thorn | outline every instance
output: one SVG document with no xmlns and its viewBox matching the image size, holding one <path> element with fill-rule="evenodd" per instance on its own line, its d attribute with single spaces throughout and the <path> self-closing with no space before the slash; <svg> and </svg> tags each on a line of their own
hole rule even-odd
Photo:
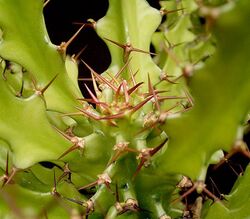
<svg viewBox="0 0 250 219">
<path fill-rule="evenodd" d="M 175 12 L 182 11 L 182 13 L 185 8 L 179 8 L 181 9 L 170 10 L 164 9 L 160 10 L 160 12 L 162 16 L 165 15 L 172 13 L 177 13 Z"/>
<path fill-rule="evenodd" d="M 129 96 L 128 92 L 127 83 L 124 79 L 122 82 L 122 85 L 125 99 L 125 103 L 128 104 L 129 102 L 130 97 Z"/>
<path fill-rule="evenodd" d="M 128 90 L 128 94 L 130 95 L 140 87 L 144 82 L 141 82 L 135 85 L 131 88 Z"/>
<path fill-rule="evenodd" d="M 55 80 L 57 78 L 58 74 L 56 74 L 46 86 L 39 91 L 38 92 L 39 95 L 43 95 L 45 92 Z"/>
<path fill-rule="evenodd" d="M 114 152 L 115 150 L 116 152 L 109 162 L 108 162 L 107 166 L 111 165 L 114 161 L 115 162 L 118 158 L 119 157 L 126 152 L 131 151 L 132 153 L 131 149 L 130 151 L 128 147 L 129 143 L 130 142 L 119 142 L 115 144 L 113 148 Z"/>
<path fill-rule="evenodd" d="M 65 52 L 67 48 L 73 41 L 81 31 L 84 27 L 85 25 L 86 24 L 82 24 L 82 25 L 72 37 L 66 42 L 62 42 L 60 46 L 58 48 L 59 51 L 64 52 Z"/>
<path fill-rule="evenodd" d="M 152 55 L 157 55 L 154 53 L 148 52 L 140 49 L 134 48 L 130 43 L 126 43 L 125 45 L 114 41 L 110 39 L 106 38 L 103 38 L 106 40 L 116 45 L 124 50 L 124 62 L 126 63 L 128 60 L 130 53 L 134 51 L 135 52 L 136 52 Z"/>
<path fill-rule="evenodd" d="M 46 7 L 47 5 L 51 0 L 48 0 L 44 2 L 43 7 Z"/>
<path fill-rule="evenodd" d="M 44 88 L 40 89 L 37 87 L 37 82 L 35 78 L 31 75 L 31 79 L 33 86 L 34 86 L 36 95 L 41 96 L 43 96 L 45 92 L 55 80 L 57 78 L 58 74 L 56 74 L 51 80 Z"/>
<path fill-rule="evenodd" d="M 68 140 L 72 142 L 73 144 L 70 148 L 66 150 L 63 154 L 59 156 L 58 160 L 60 159 L 69 153 L 77 149 L 79 149 L 83 150 L 84 148 L 85 142 L 84 144 L 84 139 L 82 138 L 80 138 L 76 136 L 71 136 L 65 133 L 56 127 L 54 126 L 52 127 L 60 134 Z"/>
<path fill-rule="evenodd" d="M 22 78 L 22 82 L 20 90 L 16 95 L 16 97 L 22 97 L 23 92 L 24 88 L 24 81 Z"/>
<path fill-rule="evenodd" d="M 99 118 L 102 120 L 109 120 L 116 119 L 124 117 L 126 113 L 124 111 L 116 114 L 103 117 Z"/>
<path fill-rule="evenodd" d="M 112 89 L 115 91 L 118 89 L 111 83 L 103 77 L 94 71 L 87 63 L 82 60 L 81 60 L 86 67 L 91 71 L 91 75 L 92 73 L 98 80 L 107 85 Z"/>
<path fill-rule="evenodd" d="M 73 198 L 63 197 L 65 199 L 71 202 L 78 204 L 82 206 L 84 205 L 84 202 L 79 200 L 71 199 Z"/>
<path fill-rule="evenodd" d="M 161 144 L 154 148 L 150 148 L 142 149 L 140 153 L 137 158 L 141 160 L 135 172 L 132 177 L 132 179 L 133 181 L 138 174 L 141 169 L 145 164 L 146 163 L 148 163 L 152 156 L 158 152 L 165 144 L 168 140 L 168 138 L 166 138 Z"/>
<path fill-rule="evenodd" d="M 64 177 L 69 176 L 68 180 L 69 179 L 70 180 L 71 175 L 71 171 L 70 171 L 68 163 L 66 163 L 64 167 L 63 174 L 58 178 L 57 183 L 59 183 Z"/>
<path fill-rule="evenodd" d="M 109 107 L 106 103 L 102 102 L 100 102 L 97 98 L 88 87 L 85 83 L 84 85 L 86 88 L 88 92 L 93 100 L 93 103 L 100 105 L 106 109 L 109 109 Z"/>
<path fill-rule="evenodd" d="M 164 72 L 162 72 L 160 76 L 160 81 L 155 85 L 157 85 L 164 80 L 172 84 L 178 84 L 176 81 L 176 79 L 172 80 L 169 79 L 169 77 L 174 77 L 169 75 L 168 75 Z"/>
<path fill-rule="evenodd" d="M 149 93 L 153 95 L 155 102 L 157 110 L 160 112 L 160 107 L 157 95 L 156 94 L 152 84 L 151 81 L 149 74 L 148 75 L 148 87 Z"/>
<path fill-rule="evenodd" d="M 140 109 L 141 108 L 148 102 L 153 98 L 153 95 L 152 95 L 148 97 L 143 101 L 138 104 L 132 108 L 131 112 L 133 113 Z"/>
<path fill-rule="evenodd" d="M 130 74 L 130 79 L 135 87 L 136 83 L 135 77 L 139 71 L 139 68 L 133 75 L 133 73 L 130 67 L 128 65 L 128 69 Z"/>
<path fill-rule="evenodd" d="M 118 79 L 119 78 L 121 74 L 124 70 L 129 64 L 130 63 L 132 58 L 129 58 L 123 66 L 116 74 L 114 77 L 116 79 Z M 111 84 L 113 81 L 112 79 Z"/>
<path fill-rule="evenodd" d="M 203 192 L 208 196 L 215 201 L 219 201 L 221 204 L 221 200 L 218 198 L 207 189 L 206 188 L 206 184 L 202 181 L 196 181 L 191 188 L 182 195 L 179 197 L 175 199 L 170 203 L 174 204 L 178 202 L 176 201 L 181 201 L 182 199 L 186 197 L 190 194 L 195 190 L 196 190 L 198 194 L 201 194 Z"/>
<path fill-rule="evenodd" d="M 10 174 L 6 177 L 5 176 L 5 181 L 2 185 L 2 187 L 3 187 L 11 182 L 13 178 L 17 171 L 17 168 L 13 167 Z"/>
<path fill-rule="evenodd" d="M 187 99 L 186 95 L 185 97 L 171 96 L 164 96 L 166 97 L 162 96 L 164 97 L 159 97 L 158 100 L 159 101 L 171 100 L 176 99 Z"/>
<path fill-rule="evenodd" d="M 77 54 L 73 57 L 75 61 L 79 60 L 79 58 L 84 51 L 85 51 L 88 46 L 89 45 L 85 45 Z"/>
<path fill-rule="evenodd" d="M 82 113 L 87 116 L 95 120 L 99 120 L 102 118 L 100 116 L 88 111 L 89 110 L 85 110 L 78 107 L 75 108 L 77 109 Z"/>
<path fill-rule="evenodd" d="M 77 149 L 79 149 L 79 146 L 74 144 L 73 146 L 72 146 L 68 149 L 62 154 L 57 158 L 59 160 L 71 152 Z"/>
</svg>

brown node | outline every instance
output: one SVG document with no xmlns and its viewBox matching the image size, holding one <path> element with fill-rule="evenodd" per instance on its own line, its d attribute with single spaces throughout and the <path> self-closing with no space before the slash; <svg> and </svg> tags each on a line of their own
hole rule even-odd
<svg viewBox="0 0 250 219">
<path fill-rule="evenodd" d="M 85 26 L 85 24 L 82 24 L 82 25 L 70 39 L 66 42 L 62 42 L 60 45 L 59 47 L 58 45 L 58 51 L 64 54 L 66 51 L 69 45 L 74 41 L 81 31 Z"/>
<path fill-rule="evenodd" d="M 69 153 L 77 149 L 79 149 L 82 153 L 82 151 L 84 148 L 85 144 L 84 139 L 76 136 L 67 134 L 62 131 L 56 127 L 54 126 L 53 126 L 55 130 L 65 138 L 73 143 L 74 144 L 61 155 L 60 156 L 58 159 L 60 159 L 65 156 Z"/>
<path fill-rule="evenodd" d="M 138 151 L 132 148 L 128 148 L 129 142 L 118 142 L 118 143 L 114 145 L 113 149 L 115 152 L 114 156 L 111 159 L 108 163 L 107 166 L 108 166 L 115 162 L 119 157 L 128 152 L 137 153 L 138 153 Z"/>
<path fill-rule="evenodd" d="M 157 55 L 154 53 L 149 52 L 136 48 L 134 48 L 131 43 L 122 44 L 110 39 L 106 38 L 103 38 L 106 40 L 116 45 L 121 48 L 122 48 L 124 53 L 123 54 L 124 57 L 123 57 L 125 64 L 128 61 L 129 57 L 129 56 L 131 53 L 132 52 L 136 52 L 152 55 Z"/>
<path fill-rule="evenodd" d="M 199 194 L 204 194 L 205 192 L 205 195 L 214 201 L 222 202 L 221 201 L 221 200 L 206 188 L 206 184 L 201 180 L 199 180 L 193 183 L 189 178 L 185 177 L 183 177 L 183 178 L 179 184 L 178 183 L 177 188 L 183 189 L 187 191 L 179 197 L 173 200 L 172 203 L 173 204 L 177 203 L 177 202 L 182 200 L 195 191 Z"/>
<path fill-rule="evenodd" d="M 14 182 L 13 179 L 13 178 L 16 173 L 18 169 L 14 167 L 12 167 L 10 174 L 9 171 L 9 152 L 7 152 L 6 162 L 5 171 L 4 175 L 1 178 L 0 176 L 0 181 L 4 182 L 2 183 L 2 187 L 4 187 L 6 185 Z"/>
<path fill-rule="evenodd" d="M 68 177 L 68 180 L 72 181 L 71 180 L 71 172 L 69 168 L 69 164 L 67 162 L 63 168 L 63 172 L 61 176 L 57 179 L 57 183 L 59 183 L 63 178 Z"/>
<path fill-rule="evenodd" d="M 172 110 L 180 105 L 180 103 L 176 103 L 175 105 L 168 109 L 164 111 L 163 111 L 158 115 L 153 112 L 152 112 L 148 114 L 144 117 L 144 124 L 142 129 L 135 134 L 137 135 L 143 133 L 145 131 L 153 128 L 164 123 L 166 120 L 167 116 L 171 115 L 175 113 L 179 113 L 180 112 L 176 112 L 172 113 L 171 110 Z"/>
<path fill-rule="evenodd" d="M 37 83 L 36 79 L 32 76 L 31 77 L 32 83 L 34 87 L 35 93 L 37 95 L 43 97 L 43 96 L 45 92 L 52 84 L 56 79 L 58 76 L 58 74 L 56 74 L 43 88 L 39 88 L 37 87 Z"/>
<path fill-rule="evenodd" d="M 57 188 L 57 184 L 55 170 L 53 172 L 53 182 L 54 184 L 51 191 L 52 196 L 56 197 L 57 198 L 61 197 L 62 196 L 58 193 Z"/>
<path fill-rule="evenodd" d="M 112 181 L 110 177 L 107 173 L 102 173 L 104 174 L 101 174 L 97 176 L 98 178 L 97 180 L 89 184 L 82 187 L 78 188 L 78 191 L 86 189 L 91 187 L 100 185 L 104 185 L 111 191 L 110 185 Z"/>
<path fill-rule="evenodd" d="M 152 156 L 154 156 L 165 144 L 168 140 L 168 138 L 166 138 L 162 143 L 154 148 L 147 148 L 143 149 L 140 151 L 138 157 L 137 155 L 137 159 L 140 159 L 140 162 L 134 174 L 133 175 L 132 179 L 136 179 L 135 178 L 138 174 L 143 166 L 147 167 L 150 163 L 149 163 Z"/>
<path fill-rule="evenodd" d="M 250 152 L 246 144 L 241 140 L 237 140 L 234 145 L 230 152 L 226 154 L 224 158 L 222 158 L 222 160 L 217 164 L 213 167 L 213 170 L 215 170 L 219 168 L 222 164 L 227 163 L 228 163 L 230 158 L 234 155 L 238 153 L 242 154 L 244 156 L 249 159 L 250 159 Z M 234 169 L 233 171 L 235 172 Z"/>
</svg>

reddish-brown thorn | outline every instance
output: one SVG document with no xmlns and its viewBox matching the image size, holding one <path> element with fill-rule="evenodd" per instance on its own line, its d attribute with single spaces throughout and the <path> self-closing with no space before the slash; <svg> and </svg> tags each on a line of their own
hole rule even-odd
<svg viewBox="0 0 250 219">
<path fill-rule="evenodd" d="M 130 76 L 129 83 L 131 80 L 134 86 L 136 85 L 135 75 L 136 76 L 139 71 L 139 68 L 134 74 L 132 71 L 130 67 L 128 65 L 128 68 Z"/>
<path fill-rule="evenodd" d="M 179 197 L 175 199 L 170 203 L 174 204 L 178 203 L 177 202 L 182 200 L 182 199 L 186 197 L 190 194 L 195 190 L 197 186 L 195 185 L 194 184 L 191 188 L 182 195 Z"/>
<path fill-rule="evenodd" d="M 168 140 L 168 138 L 166 138 L 161 144 L 154 148 L 149 151 L 151 152 L 149 152 L 151 157 L 159 151 L 165 144 Z"/>
<path fill-rule="evenodd" d="M 102 120 L 109 120 L 116 119 L 124 117 L 125 113 L 126 114 L 123 110 L 123 112 L 112 115 L 107 116 L 99 118 Z"/>
<path fill-rule="evenodd" d="M 92 78 L 78 78 L 79 81 L 92 81 Z"/>
<path fill-rule="evenodd" d="M 75 150 L 80 148 L 84 148 L 84 144 L 83 140 L 75 136 L 72 136 L 68 135 L 59 129 L 57 127 L 53 126 L 55 130 L 68 140 L 72 142 L 73 144 L 70 148 L 65 151 L 58 159 L 58 160 L 60 159 L 69 153 Z"/>
<path fill-rule="evenodd" d="M 71 171 L 70 171 L 68 163 L 66 163 L 63 170 L 63 174 L 57 179 L 57 183 L 59 183 L 64 177 L 69 176 L 69 180 L 70 179 Z"/>
<path fill-rule="evenodd" d="M 43 95 L 45 92 L 55 80 L 57 78 L 58 74 L 56 74 L 46 86 L 39 91 L 36 92 L 39 92 L 40 95 Z"/>
<path fill-rule="evenodd" d="M 171 13 L 175 13 L 179 11 L 182 11 L 182 13 L 185 8 L 178 8 L 180 9 L 170 10 L 164 9 L 160 10 L 161 15 L 166 15 Z"/>
<path fill-rule="evenodd" d="M 140 152 L 139 156 L 138 156 L 141 160 L 134 174 L 133 175 L 132 179 L 136 179 L 135 178 L 138 174 L 143 166 L 144 166 L 145 162 L 148 162 L 150 158 L 160 150 L 165 144 L 168 140 L 168 138 L 166 138 L 161 144 L 154 148 L 147 148 L 144 150 Z"/>
<path fill-rule="evenodd" d="M 75 108 L 77 109 L 85 115 L 95 120 L 99 120 L 102 118 L 98 115 L 93 114 L 95 113 L 90 112 L 87 110 L 82 109 L 78 107 Z"/>
<path fill-rule="evenodd" d="M 116 79 L 118 79 L 119 78 L 121 74 L 124 70 L 129 64 L 132 58 L 129 58 L 123 66 L 116 74 L 114 77 Z M 113 81 L 112 79 L 111 84 Z"/>
<path fill-rule="evenodd" d="M 117 151 L 108 163 L 107 166 L 109 166 L 117 160 L 124 152 L 120 151 Z"/>
<path fill-rule="evenodd" d="M 3 180 L 2 188 L 3 187 L 11 182 L 12 178 L 13 178 L 17 171 L 17 168 L 13 167 L 10 174 L 9 173 L 9 152 L 7 152 L 6 162 L 5 173 L 3 177 L 0 178 Z"/>
<path fill-rule="evenodd" d="M 43 7 L 46 7 L 47 5 L 51 0 L 48 0 L 44 2 Z"/>
<path fill-rule="evenodd" d="M 223 163 L 228 162 L 228 161 L 234 154 L 239 153 L 240 153 L 249 159 L 250 159 L 250 153 L 248 149 L 247 148 L 245 149 L 241 148 L 243 147 L 237 146 L 239 147 L 235 147 L 227 154 L 226 155 L 220 162 L 213 167 L 213 170 L 215 170 L 219 168 Z"/>
<path fill-rule="evenodd" d="M 148 75 L 148 87 L 149 93 L 153 95 L 155 102 L 157 110 L 160 112 L 160 105 L 158 99 L 158 98 L 151 82 L 151 80 L 149 74 Z"/>
<path fill-rule="evenodd" d="M 84 52 L 88 45 L 85 45 L 73 58 L 75 59 L 73 60 L 77 60 L 75 61 L 79 60 L 79 58 L 83 52 Z"/>
<path fill-rule="evenodd" d="M 177 203 L 177 201 L 179 201 L 186 197 L 190 194 L 196 189 L 199 194 L 203 192 L 209 196 L 209 197 L 215 201 L 217 201 L 221 202 L 221 200 L 213 194 L 207 189 L 206 190 L 206 186 L 203 181 L 196 181 L 191 188 L 182 195 L 181 196 L 177 198 L 172 201 L 172 204 Z"/>
<path fill-rule="evenodd" d="M 152 95 L 148 97 L 144 100 L 132 108 L 131 112 L 133 113 L 140 109 L 141 108 L 148 102 L 153 98 L 153 95 Z"/>
<path fill-rule="evenodd" d="M 125 45 L 120 43 L 116 42 L 113 40 L 107 38 L 103 38 L 106 40 L 118 46 L 124 50 L 124 62 L 127 62 L 129 57 L 130 53 L 134 51 L 135 52 L 143 53 L 152 55 L 156 55 L 157 54 L 153 53 L 139 49 L 133 47 L 130 43 L 126 43 Z"/>
<path fill-rule="evenodd" d="M 118 89 L 111 83 L 106 79 L 94 71 L 87 63 L 82 60 L 81 60 L 84 64 L 91 72 L 98 80 L 107 85 L 112 89 L 115 91 Z"/>
<path fill-rule="evenodd" d="M 178 99 L 187 99 L 186 95 L 185 97 L 171 96 L 164 96 L 166 97 L 163 96 L 161 97 L 159 97 L 158 100 L 161 101 L 169 100 Z"/>
<path fill-rule="evenodd" d="M 116 152 L 109 162 L 108 162 L 107 166 L 108 166 L 114 162 L 121 156 L 125 153 L 127 152 L 138 153 L 139 153 L 139 151 L 135 149 L 131 148 L 128 147 L 129 142 L 119 142 L 121 143 L 117 143 L 114 147 L 114 149 Z"/>
<path fill-rule="evenodd" d="M 185 89 L 184 88 L 184 92 L 188 100 L 188 102 L 189 102 L 191 107 L 195 106 L 194 105 L 194 102 L 192 97 L 189 92 Z"/>
<path fill-rule="evenodd" d="M 77 200 L 70 198 L 67 197 L 63 197 L 64 199 L 74 203 L 77 204 L 81 205 L 82 207 L 84 204 L 84 202 L 79 200 Z"/>
<path fill-rule="evenodd" d="M 14 167 L 13 167 L 10 174 L 9 175 L 6 181 L 6 182 L 3 183 L 2 187 L 10 183 L 12 180 L 17 171 L 18 170 Z"/>
<path fill-rule="evenodd" d="M 129 102 L 129 97 L 130 99 L 128 92 L 127 82 L 124 80 L 122 82 L 123 93 L 124 91 L 125 103 L 128 104 Z"/>
<path fill-rule="evenodd" d="M 59 45 L 59 50 L 65 52 L 67 48 L 73 41 L 81 31 L 84 27 L 85 25 L 84 23 L 76 32 L 67 42 L 62 42 L 60 46 Z"/>
<path fill-rule="evenodd" d="M 128 94 L 130 95 L 140 87 L 144 82 L 141 82 L 135 85 L 131 88 L 128 90 Z"/>
<path fill-rule="evenodd" d="M 100 90 L 98 88 L 97 83 L 95 77 L 93 73 L 91 73 L 92 80 L 93 86 L 97 96 L 100 95 Z"/>
<path fill-rule="evenodd" d="M 122 86 L 124 84 L 121 83 L 118 88 L 115 94 L 115 97 L 116 101 L 117 101 L 120 94 L 121 94 Z"/>
<path fill-rule="evenodd" d="M 86 185 L 79 188 L 78 187 L 78 191 L 88 188 L 92 187 L 97 185 L 97 181 L 90 183 Z"/>
<path fill-rule="evenodd" d="M 77 100 L 86 102 L 98 105 L 103 106 L 103 107 L 108 109 L 108 107 L 107 103 L 93 100 L 94 99 L 86 98 L 77 98 Z"/>
<path fill-rule="evenodd" d="M 22 82 L 21 86 L 20 91 L 16 93 L 16 97 L 22 97 L 24 88 L 24 81 L 22 78 Z"/>
<path fill-rule="evenodd" d="M 65 133 L 56 127 L 57 126 L 52 126 L 55 130 L 65 138 L 70 141 L 71 141 L 72 137 L 73 136 L 70 136 Z"/>
<path fill-rule="evenodd" d="M 98 99 L 92 92 L 85 83 L 84 85 L 90 95 L 94 102 L 95 103 L 99 105 L 101 105 L 105 108 L 108 108 L 107 104 L 105 103 L 100 102 Z"/>
<path fill-rule="evenodd" d="M 111 79 L 110 83 L 116 83 L 116 85 L 119 85 L 119 83 L 117 79 L 112 75 L 113 74 L 108 71 L 106 71 L 106 73 Z"/>
<path fill-rule="evenodd" d="M 79 145 L 74 144 L 73 146 L 72 146 L 68 149 L 61 155 L 58 157 L 58 161 L 59 160 L 71 152 L 79 148 Z"/>
<path fill-rule="evenodd" d="M 172 84 L 178 84 L 175 79 L 173 80 L 168 79 L 171 77 L 175 77 L 174 76 L 168 75 L 164 72 L 162 72 L 160 76 L 160 80 L 155 86 L 159 84 L 160 83 L 165 80 L 166 81 Z"/>
<path fill-rule="evenodd" d="M 103 184 L 111 191 L 110 185 L 111 181 L 111 180 L 108 174 L 107 173 L 103 173 L 103 174 L 98 175 L 98 179 L 96 181 L 82 187 L 78 188 L 78 191 L 88 188 L 98 185 L 103 185 Z"/>
</svg>

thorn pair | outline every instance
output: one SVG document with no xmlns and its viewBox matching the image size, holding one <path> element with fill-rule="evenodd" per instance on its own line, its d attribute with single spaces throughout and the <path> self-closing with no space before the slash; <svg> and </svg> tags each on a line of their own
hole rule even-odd
<svg viewBox="0 0 250 219">
<path fill-rule="evenodd" d="M 11 172 L 9 174 L 9 152 L 7 152 L 6 162 L 5 171 L 4 175 L 1 178 L 0 176 L 0 181 L 3 181 L 2 186 L 3 187 L 8 184 L 13 182 L 13 180 L 12 182 L 13 178 L 17 171 L 17 168 L 13 167 L 12 168 Z"/>
<path fill-rule="evenodd" d="M 52 84 L 58 76 L 58 74 L 56 74 L 48 83 L 47 85 L 44 86 L 46 87 L 40 88 L 37 87 L 37 82 L 36 80 L 32 75 L 31 78 L 34 88 L 36 96 L 37 95 L 43 97 L 43 96 L 45 92 Z"/>
<path fill-rule="evenodd" d="M 81 31 L 85 26 L 85 24 L 82 24 L 82 25 L 70 39 L 66 42 L 62 42 L 58 48 L 58 51 L 64 54 L 66 51 L 69 45 L 74 41 Z"/>
<path fill-rule="evenodd" d="M 123 57 L 124 63 L 128 63 L 127 62 L 131 53 L 132 52 L 136 52 L 152 55 L 157 55 L 154 53 L 148 52 L 140 49 L 134 48 L 131 43 L 122 44 L 110 39 L 106 38 L 103 38 L 106 40 L 112 43 L 113 44 L 114 44 L 123 49 Z"/>
<path fill-rule="evenodd" d="M 210 198 L 214 201 L 216 201 L 220 202 L 222 201 L 206 188 L 206 184 L 201 180 L 195 181 L 197 182 L 192 183 L 192 181 L 186 177 L 184 177 L 180 183 L 179 183 L 177 187 L 182 188 L 189 188 L 186 192 L 179 197 L 173 200 L 172 203 L 173 204 L 178 203 L 176 202 L 180 201 L 189 195 L 196 190 L 197 193 L 199 194 L 204 193 Z M 182 182 L 183 181 L 185 181 L 185 183 Z"/>
<path fill-rule="evenodd" d="M 146 168 L 149 164 L 151 157 L 155 155 L 165 144 L 168 140 L 168 138 L 166 138 L 161 144 L 154 148 L 150 148 L 142 149 L 137 157 L 140 161 L 140 162 L 134 174 L 133 175 L 132 179 L 136 179 L 135 178 L 138 174 L 144 165 Z"/>
<path fill-rule="evenodd" d="M 55 130 L 65 138 L 73 143 L 74 144 L 61 155 L 59 156 L 58 160 L 62 158 L 68 154 L 69 153 L 77 149 L 78 149 L 82 152 L 84 148 L 85 144 L 85 143 L 84 139 L 73 135 L 72 133 L 72 135 L 64 133 L 64 132 L 57 128 L 58 127 L 53 126 Z"/>
<path fill-rule="evenodd" d="M 102 185 L 104 184 L 108 189 L 109 190 L 111 191 L 110 185 L 112 181 L 110 177 L 107 173 L 102 173 L 104 174 L 101 174 L 97 176 L 99 178 L 96 181 L 82 187 L 78 188 L 78 191 L 82 190 L 95 186 Z"/>
</svg>

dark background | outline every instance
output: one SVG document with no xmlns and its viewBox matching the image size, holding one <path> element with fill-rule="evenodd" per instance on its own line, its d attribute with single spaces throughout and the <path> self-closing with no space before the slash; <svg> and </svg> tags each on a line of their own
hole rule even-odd
<svg viewBox="0 0 250 219">
<path fill-rule="evenodd" d="M 51 0 L 44 9 L 44 12 L 47 29 L 50 36 L 51 40 L 54 44 L 59 45 L 61 42 L 66 41 L 75 33 L 80 26 L 80 24 L 74 24 L 77 23 L 86 23 L 90 17 L 96 21 L 104 16 L 106 13 L 109 5 L 108 0 Z M 99 73 L 103 72 L 109 66 L 110 62 L 110 55 L 105 43 L 99 38 L 93 29 L 89 28 L 84 28 L 79 35 L 75 41 L 71 44 L 67 50 L 67 54 L 76 54 L 83 48 L 87 46 L 80 58 L 87 62 L 91 66 Z M 88 70 L 80 63 L 80 77 L 84 76 L 89 75 Z M 148 0 L 150 5 L 159 9 L 160 7 L 159 0 Z"/>
</svg>

